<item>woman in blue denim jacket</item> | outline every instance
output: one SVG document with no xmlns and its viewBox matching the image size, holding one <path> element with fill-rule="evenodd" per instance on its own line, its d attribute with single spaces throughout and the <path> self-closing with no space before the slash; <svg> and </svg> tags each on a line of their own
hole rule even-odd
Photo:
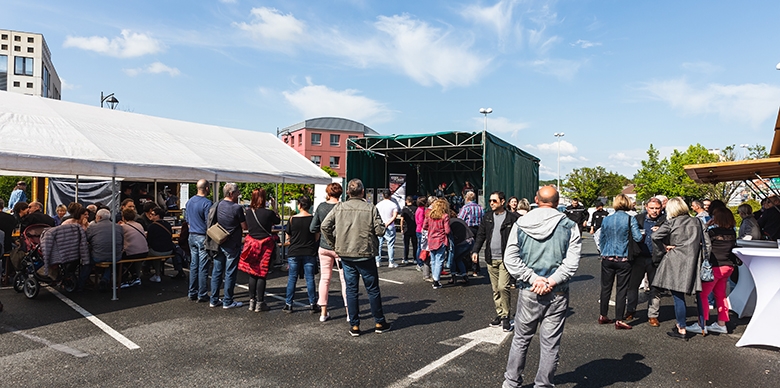
<svg viewBox="0 0 780 388">
<path fill-rule="evenodd" d="M 604 218 L 601 228 L 599 246 L 601 254 L 601 288 L 599 324 L 606 324 L 614 322 L 607 318 L 611 293 L 616 278 L 617 284 L 615 307 L 616 318 L 614 324 L 616 329 L 624 330 L 633 328 L 623 321 L 625 312 L 627 293 L 631 271 L 631 262 L 634 257 L 629 257 L 628 250 L 629 237 L 637 242 L 641 241 L 642 237 L 637 221 L 634 217 L 626 213 L 632 206 L 631 200 L 622 193 L 614 198 L 613 206 L 616 212 Z"/>
</svg>

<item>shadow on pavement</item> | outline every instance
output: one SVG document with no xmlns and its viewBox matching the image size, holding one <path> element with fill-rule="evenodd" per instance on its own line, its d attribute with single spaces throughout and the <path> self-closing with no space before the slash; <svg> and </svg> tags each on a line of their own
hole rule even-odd
<svg viewBox="0 0 780 388">
<path fill-rule="evenodd" d="M 640 381 L 652 373 L 652 368 L 639 361 L 645 357 L 635 353 L 627 353 L 620 359 L 600 359 L 592 361 L 578 367 L 573 371 L 555 377 L 556 384 L 562 384 L 575 383 L 574 387 L 582 388 L 593 387 L 601 387 L 610 386 L 617 383 L 635 383 Z"/>
<path fill-rule="evenodd" d="M 385 311 L 385 313 L 394 313 L 400 315 L 406 315 L 417 312 L 423 310 L 427 308 L 437 301 L 434 300 L 426 299 L 417 301 L 407 302 L 392 304 L 386 304 L 386 300 L 383 300 L 383 308 Z"/>
<path fill-rule="evenodd" d="M 455 310 L 453 311 L 438 313 L 426 313 L 411 315 L 399 316 L 396 320 L 392 322 L 393 330 L 399 330 L 408 327 L 416 327 L 443 322 L 455 322 L 463 319 L 464 310 Z"/>
</svg>

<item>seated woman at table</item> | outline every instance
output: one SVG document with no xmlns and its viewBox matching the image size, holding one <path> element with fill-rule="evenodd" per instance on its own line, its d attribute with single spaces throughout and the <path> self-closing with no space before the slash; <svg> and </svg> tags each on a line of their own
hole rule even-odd
<svg viewBox="0 0 780 388">
<path fill-rule="evenodd" d="M 148 246 L 148 256 L 167 256 L 173 254 L 174 246 L 172 239 L 172 227 L 168 222 L 162 219 L 163 209 L 156 207 L 149 211 L 149 223 L 147 226 L 147 234 L 146 238 Z M 162 266 L 162 260 L 154 260 L 151 263 L 155 273 L 149 280 L 157 283 L 161 282 Z M 181 268 L 177 268 L 177 272 L 181 273 Z"/>
<path fill-rule="evenodd" d="M 122 220 L 121 224 L 123 231 L 124 248 L 123 259 L 130 259 L 143 258 L 148 255 L 148 246 L 145 233 L 142 225 L 135 221 L 137 214 L 134 209 L 126 208 L 122 213 Z M 132 285 L 141 285 L 140 275 L 140 262 L 136 262 L 131 265 L 131 269 L 133 280 L 128 279 L 127 284 Z"/>
<path fill-rule="evenodd" d="M 681 197 L 669 199 L 666 207 L 667 219 L 652 235 L 655 250 L 663 253 L 651 286 L 670 290 L 674 300 L 674 308 L 677 326 L 667 333 L 670 337 L 687 340 L 685 294 L 696 295 L 697 304 L 699 308 L 699 325 L 704 326 L 702 308 L 699 297 L 702 289 L 700 274 L 700 267 L 702 260 L 708 257 L 710 246 L 709 236 L 705 233 L 701 221 L 689 215 L 689 208 Z"/>
<path fill-rule="evenodd" d="M 56 216 L 52 217 L 55 221 L 55 226 L 59 226 L 63 221 L 63 216 L 64 218 L 67 213 L 67 208 L 65 205 L 61 204 L 56 207 Z"/>
<path fill-rule="evenodd" d="M 717 208 L 710 213 L 712 218 L 708 223 L 708 233 L 712 247 L 709 259 L 715 280 L 708 282 L 702 282 L 701 299 L 714 292 L 716 305 L 718 312 L 718 320 L 703 329 L 705 333 L 710 332 L 727 334 L 726 324 L 729 320 L 729 308 L 726 296 L 726 285 L 730 276 L 734 271 L 737 259 L 732 250 L 736 245 L 736 233 L 734 229 L 736 222 L 731 211 L 725 208 Z M 700 333 L 702 329 L 697 323 L 685 329 L 689 331 Z M 703 308 L 703 317 L 705 324 L 709 317 L 709 308 Z M 706 300 L 700 300 L 701 305 L 709 307 Z"/>
<path fill-rule="evenodd" d="M 74 224 L 78 224 L 82 226 L 86 230 L 89 225 L 89 213 L 86 208 L 81 205 L 77 203 L 72 203 L 69 207 L 70 218 L 67 219 L 61 223 L 61 225 Z"/>
<path fill-rule="evenodd" d="M 761 230 L 755 217 L 754 216 L 752 208 L 749 204 L 743 202 L 737 209 L 739 215 L 742 221 L 739 226 L 739 232 L 738 239 L 753 240 L 762 240 L 762 235 Z"/>
<path fill-rule="evenodd" d="M 290 314 L 293 310 L 292 306 L 298 274 L 298 268 L 302 265 L 306 284 L 310 313 L 316 313 L 320 311 L 316 304 L 316 295 L 315 272 L 317 264 L 316 260 L 318 244 L 315 233 L 311 232 L 309 228 L 313 217 L 309 212 L 311 201 L 306 195 L 298 199 L 298 207 L 299 213 L 291 217 L 287 226 L 287 237 L 290 242 L 288 249 L 288 280 L 286 292 L 286 304 L 283 310 Z"/>
</svg>

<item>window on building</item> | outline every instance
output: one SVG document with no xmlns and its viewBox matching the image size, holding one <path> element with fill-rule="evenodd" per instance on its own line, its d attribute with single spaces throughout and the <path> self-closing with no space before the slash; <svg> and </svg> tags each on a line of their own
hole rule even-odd
<svg viewBox="0 0 780 388">
<path fill-rule="evenodd" d="M 42 69 L 43 71 L 43 75 L 41 85 L 41 95 L 44 97 L 50 98 L 49 92 L 50 74 L 48 70 L 44 65 Z"/>
<path fill-rule="evenodd" d="M 19 46 L 14 46 L 14 51 L 19 52 L 21 52 L 21 47 Z"/>
<path fill-rule="evenodd" d="M 351 135 L 347 138 L 352 139 L 356 139 L 359 137 L 355 135 Z"/>
<path fill-rule="evenodd" d="M 8 81 L 7 72 L 7 62 L 8 58 L 7 55 L 0 55 L 0 90 L 3 91 L 7 91 L 7 79 Z"/>
<path fill-rule="evenodd" d="M 340 157 L 336 156 L 331 156 L 330 159 L 330 167 L 333 168 L 339 168 L 339 165 Z"/>
<path fill-rule="evenodd" d="M 311 155 L 311 160 L 315 165 L 320 166 L 321 164 L 321 156 L 313 155 L 312 157 Z"/>
<path fill-rule="evenodd" d="M 340 142 L 340 135 L 336 134 L 331 134 L 330 137 L 330 145 L 333 146 L 338 146 Z"/>
<path fill-rule="evenodd" d="M 2 34 L 0 37 L 0 39 L 4 40 L 8 40 L 8 34 Z"/>
<path fill-rule="evenodd" d="M 20 82 L 18 81 L 14 81 L 13 84 L 14 87 L 20 87 Z"/>
<path fill-rule="evenodd" d="M 295 136 L 290 136 L 291 146 L 293 146 L 294 148 L 295 144 Z"/>
<path fill-rule="evenodd" d="M 14 41 L 21 42 L 21 36 L 14 36 Z"/>
<path fill-rule="evenodd" d="M 1 46 L 0 44 L 0 49 L 4 50 L 8 50 L 8 45 L 6 44 L 2 44 Z"/>
<path fill-rule="evenodd" d="M 302 134 L 299 134 L 298 137 L 298 141 L 299 145 L 303 145 L 303 139 Z"/>
<path fill-rule="evenodd" d="M 22 75 L 33 76 L 33 58 L 24 57 L 17 56 L 15 59 L 15 64 L 14 75 Z"/>
<path fill-rule="evenodd" d="M 28 37 L 27 40 L 28 43 L 34 43 L 34 37 Z"/>
<path fill-rule="evenodd" d="M 27 88 L 33 88 L 33 86 L 34 86 L 32 82 L 27 82 L 26 85 Z"/>
<path fill-rule="evenodd" d="M 32 53 L 34 52 L 34 48 L 32 47 L 28 47 L 27 50 L 28 53 Z"/>
<path fill-rule="evenodd" d="M 317 133 L 312 133 L 311 136 L 311 144 L 314 145 L 321 145 L 321 134 Z"/>
</svg>

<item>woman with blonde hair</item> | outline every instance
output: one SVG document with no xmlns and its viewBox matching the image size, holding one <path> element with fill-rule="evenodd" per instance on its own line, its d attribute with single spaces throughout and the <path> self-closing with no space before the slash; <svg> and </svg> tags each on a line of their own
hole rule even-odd
<svg viewBox="0 0 780 388">
<path fill-rule="evenodd" d="M 615 213 L 604 218 L 600 230 L 599 248 L 601 253 L 601 284 L 599 324 L 606 324 L 614 322 L 607 317 L 610 297 L 614 282 L 617 281 L 614 328 L 622 331 L 633 328 L 623 321 L 625 314 L 626 300 L 633 260 L 629 247 L 630 240 L 638 242 L 643 239 L 636 219 L 626 212 L 632 209 L 632 202 L 625 194 L 618 194 L 613 201 Z"/>
<path fill-rule="evenodd" d="M 442 287 L 440 280 L 445 254 L 448 242 L 448 237 L 450 233 L 449 218 L 449 205 L 447 201 L 439 199 L 433 202 L 432 209 L 424 221 L 422 229 L 428 231 L 428 245 L 432 270 L 433 284 L 433 289 L 438 289 Z"/>
<path fill-rule="evenodd" d="M 710 247 L 710 240 L 701 222 L 697 218 L 689 216 L 689 208 L 681 197 L 677 197 L 669 200 L 666 205 L 667 219 L 652 235 L 652 240 L 655 245 L 654 250 L 662 254 L 652 286 L 669 290 L 673 295 L 676 326 L 666 334 L 674 338 L 687 340 L 685 294 L 696 296 L 699 312 L 699 326 L 704 327 L 702 308 L 699 297 L 702 287 L 700 276 L 700 267 L 702 262 L 709 255 Z"/>
</svg>

